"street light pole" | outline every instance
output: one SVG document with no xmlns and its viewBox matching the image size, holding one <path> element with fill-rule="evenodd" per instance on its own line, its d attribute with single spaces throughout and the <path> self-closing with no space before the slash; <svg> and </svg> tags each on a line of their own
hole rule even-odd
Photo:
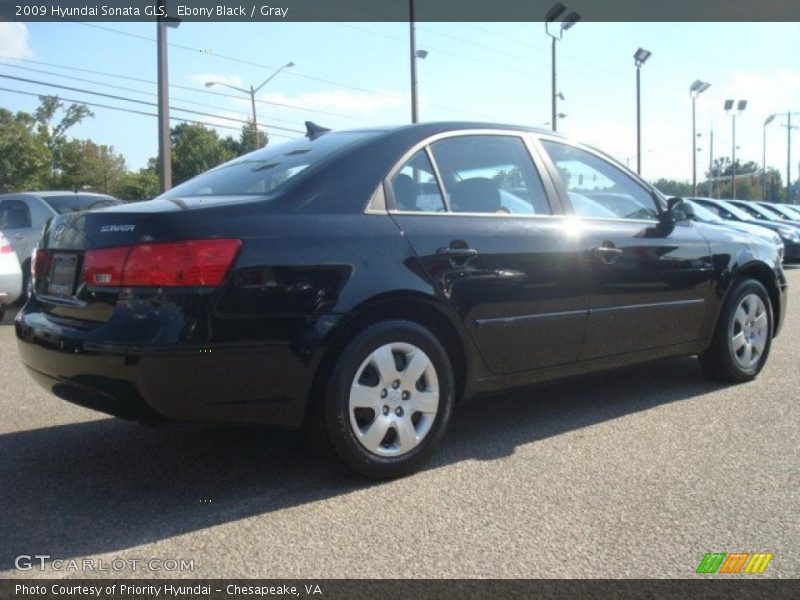
<svg viewBox="0 0 800 600">
<path fill-rule="evenodd" d="M 545 16 L 545 32 L 552 38 L 551 63 L 551 128 L 553 132 L 557 131 L 557 122 L 558 118 L 557 103 L 559 93 L 556 87 L 556 42 L 562 39 L 563 33 L 569 29 L 582 18 L 580 14 L 575 11 L 568 13 L 560 22 L 557 32 L 552 32 L 551 28 L 566 11 L 567 9 L 562 3 L 555 3 L 548 11 Z"/>
<path fill-rule="evenodd" d="M 652 53 L 640 47 L 634 55 L 636 70 L 636 118 L 637 140 L 637 174 L 641 175 L 641 106 L 640 83 L 640 77 L 641 67 L 648 59 Z"/>
<path fill-rule="evenodd" d="M 697 150 L 696 141 L 697 137 L 696 130 L 696 100 L 698 95 L 706 90 L 710 87 L 709 83 L 699 80 L 695 80 L 689 89 L 692 100 L 692 160 L 693 182 L 693 195 L 697 196 L 697 173 L 696 160 Z"/>
<path fill-rule="evenodd" d="M 739 100 L 735 109 L 737 112 L 733 111 L 734 100 L 726 100 L 724 104 L 724 108 L 726 112 L 730 112 L 732 120 L 732 198 L 736 200 L 736 145 L 735 141 L 736 131 L 736 117 L 744 111 L 747 105 L 747 100 Z"/>
<path fill-rule="evenodd" d="M 766 128 L 774 119 L 776 115 L 772 114 L 766 118 L 763 125 L 762 148 L 762 201 L 767 201 L 766 182 Z"/>
<path fill-rule="evenodd" d="M 293 62 L 289 62 L 274 71 L 270 76 L 257 86 L 250 85 L 249 89 L 241 88 L 224 82 L 212 81 L 205 82 L 205 87 L 210 87 L 217 85 L 229 88 L 249 95 L 251 100 L 252 121 L 257 140 L 258 127 L 256 107 L 256 95 L 264 86 L 281 72 L 286 69 L 295 66 Z"/>
</svg>

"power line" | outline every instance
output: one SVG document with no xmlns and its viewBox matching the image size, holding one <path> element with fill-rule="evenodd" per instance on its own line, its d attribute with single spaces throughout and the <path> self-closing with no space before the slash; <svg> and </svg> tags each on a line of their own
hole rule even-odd
<svg viewBox="0 0 800 600">
<path fill-rule="evenodd" d="M 152 80 L 83 68 L 46 62 L 0 55 L 0 58 L 62 69 L 87 73 L 155 85 L 158 83 Z M 276 106 L 293 110 L 298 110 L 366 122 L 376 122 L 372 120 L 345 114 L 302 106 L 259 99 L 255 99 L 257 103 L 272 106 Z M 170 88 L 185 90 L 204 94 L 241 100 L 243 96 L 177 84 L 170 84 Z"/>
<path fill-rule="evenodd" d="M 72 91 L 105 97 L 112 99 L 150 106 L 158 106 L 156 102 L 151 102 L 129 98 L 122 96 L 89 90 L 48 82 L 41 81 L 4 74 L 0 74 L 0 78 L 10 79 L 23 82 L 69 90 Z M 197 115 L 226 120 L 247 124 L 251 121 L 222 115 L 218 115 L 201 111 L 172 106 L 170 109 Z M 266 123 L 269 128 L 296 133 L 305 133 L 301 130 L 291 129 Z"/>
<path fill-rule="evenodd" d="M 107 109 L 122 112 L 144 116 L 157 117 L 157 113 L 152 113 L 126 108 L 73 99 L 59 96 L 59 99 L 69 102 L 84 104 L 91 107 Z M 205 121 L 170 116 L 171 120 L 237 131 L 241 130 L 235 126 L 222 125 Z M 41 94 L 2 87 L 0 87 L 0 91 L 36 97 L 40 97 Z M 279 137 L 289 139 L 295 139 L 291 136 L 275 133 L 270 133 L 270 137 Z"/>
<path fill-rule="evenodd" d="M 153 92 L 149 92 L 125 86 L 121 86 L 108 83 L 101 81 L 66 75 L 60 73 L 7 63 L 0 62 L 0 66 L 6 67 L 58 77 L 74 81 L 99 85 L 109 88 L 150 96 L 158 96 Z M 229 108 L 216 105 L 212 105 L 189 100 L 184 98 L 170 97 L 174 100 L 208 108 L 213 108 L 221 110 L 230 110 Z M 281 119 L 272 118 L 277 121 L 281 121 Z M 241 112 L 237 114 L 246 114 Z"/>
<path fill-rule="evenodd" d="M 407 102 L 405 97 L 328 79 L 299 72 L 293 69 L 292 71 L 284 71 L 287 76 L 297 77 L 360 92 Z M 227 55 L 219 54 L 211 51 L 169 42 L 169 46 L 241 64 L 275 71 L 276 67 Z M 155 38 L 107 27 L 93 23 L 75 22 L 80 25 L 152 42 L 156 42 Z M 450 111 L 460 110 L 453 107 L 431 103 L 429 106 Z M 488 118 L 486 115 L 472 111 L 461 111 L 466 113 Z M 363 9 L 367 12 L 374 12 Z"/>
<path fill-rule="evenodd" d="M 292 76 L 324 83 L 353 90 L 377 95 L 400 100 L 406 100 L 403 97 L 391 94 L 323 78 L 294 71 L 285 71 L 286 76 Z M 241 64 L 272 70 L 279 68 L 227 55 L 219 54 L 212 51 L 192 47 L 180 44 L 170 42 L 169 46 L 184 50 L 198 53 Z M 156 42 L 155 38 L 123 31 L 93 23 L 76 22 L 76 24 L 97 29 L 106 31 L 117 34 L 136 38 L 147 41 Z"/>
</svg>

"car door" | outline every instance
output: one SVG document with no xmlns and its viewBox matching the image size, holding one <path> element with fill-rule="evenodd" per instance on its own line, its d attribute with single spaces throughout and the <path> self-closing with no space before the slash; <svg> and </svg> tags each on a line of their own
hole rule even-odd
<svg viewBox="0 0 800 600">
<path fill-rule="evenodd" d="M 510 373 L 575 362 L 579 350 L 587 316 L 587 294 L 578 272 L 580 243 L 567 226 L 565 217 L 553 215 L 554 188 L 548 178 L 542 178 L 523 135 L 507 132 L 482 132 L 439 135 L 426 146 L 414 149 L 387 177 L 385 189 L 391 216 L 404 232 L 417 257 L 417 267 L 425 270 L 457 312 L 489 368 L 496 373 Z"/>
<path fill-rule="evenodd" d="M 2 199 L 0 203 L 0 229 L 11 244 L 21 263 L 28 259 L 38 238 L 41 229 L 33 227 L 31 211 L 27 203 L 19 199 Z"/>
<path fill-rule="evenodd" d="M 582 220 L 584 244 L 582 262 L 589 288 L 589 312 L 585 340 L 579 359 L 584 360 L 681 344 L 696 341 L 701 334 L 713 272 L 712 258 L 708 244 L 693 221 L 689 220 L 670 226 L 663 226 L 658 218 L 662 208 L 653 192 L 634 176 L 593 150 L 566 143 L 562 140 L 543 138 L 541 143 L 562 193 Z M 588 203 L 602 207 L 613 215 L 598 217 L 581 208 Z"/>
</svg>

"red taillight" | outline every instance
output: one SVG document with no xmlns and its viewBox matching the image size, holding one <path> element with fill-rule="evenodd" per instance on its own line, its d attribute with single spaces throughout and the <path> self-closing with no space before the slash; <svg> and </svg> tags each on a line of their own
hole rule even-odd
<svg viewBox="0 0 800 600">
<path fill-rule="evenodd" d="M 5 254 L 13 252 L 13 248 L 3 235 L 0 232 L 0 254 Z"/>
<path fill-rule="evenodd" d="M 122 286 L 141 287 L 219 286 L 223 283 L 242 242 L 236 239 L 214 239 L 164 243 L 153 243 L 87 251 L 84 258 L 84 280 L 89 287 L 117 287 Z"/>
<path fill-rule="evenodd" d="M 47 258 L 47 252 L 39 248 L 35 248 L 32 254 L 30 266 L 31 272 L 31 276 L 34 282 L 38 278 L 44 277 L 45 273 Z"/>
</svg>

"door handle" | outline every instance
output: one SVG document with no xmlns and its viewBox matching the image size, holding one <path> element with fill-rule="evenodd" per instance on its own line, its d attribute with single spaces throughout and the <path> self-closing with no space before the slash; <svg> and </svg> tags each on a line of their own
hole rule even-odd
<svg viewBox="0 0 800 600">
<path fill-rule="evenodd" d="M 17 240 L 21 240 L 23 237 L 23 235 L 19 233 L 18 233 L 14 235 L 14 239 Z"/>
<path fill-rule="evenodd" d="M 436 254 L 439 255 L 451 258 L 470 258 L 478 255 L 477 250 L 468 247 L 464 248 L 454 247 L 444 247 L 437 249 Z"/>
<path fill-rule="evenodd" d="M 603 262 L 610 264 L 616 261 L 623 252 L 623 250 L 615 247 L 609 243 L 604 243 L 603 245 L 592 248 L 589 252 L 594 256 L 599 257 Z"/>
</svg>

